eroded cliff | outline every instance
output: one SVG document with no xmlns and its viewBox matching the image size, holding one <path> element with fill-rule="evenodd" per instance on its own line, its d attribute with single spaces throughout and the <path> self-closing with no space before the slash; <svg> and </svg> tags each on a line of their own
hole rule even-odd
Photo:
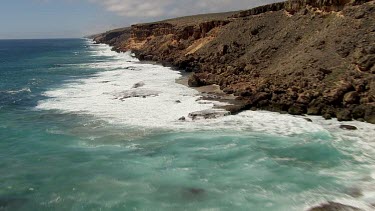
<svg viewBox="0 0 375 211">
<path fill-rule="evenodd" d="M 340 120 L 357 119 L 375 123 L 375 1 L 319 0 L 289 0 L 291 1 L 273 4 L 238 12 L 193 16 L 146 24 L 139 24 L 123 29 L 108 32 L 95 37 L 95 41 L 112 45 L 118 51 L 133 51 L 141 60 L 151 60 L 194 72 L 189 81 L 189 86 L 199 86 L 216 84 L 227 93 L 234 93 L 243 104 L 239 107 L 233 108 L 233 112 L 239 109 L 259 108 L 274 111 L 284 111 L 294 114 L 322 115 L 326 118 L 336 117 Z"/>
</svg>

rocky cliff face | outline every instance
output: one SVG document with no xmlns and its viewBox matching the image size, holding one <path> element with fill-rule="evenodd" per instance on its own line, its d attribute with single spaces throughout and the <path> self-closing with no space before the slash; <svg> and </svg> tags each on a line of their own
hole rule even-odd
<svg viewBox="0 0 375 211">
<path fill-rule="evenodd" d="M 216 84 L 227 93 L 233 93 L 246 104 L 241 109 L 259 108 L 275 111 L 284 111 L 294 114 L 322 115 L 326 118 L 336 117 L 340 120 L 357 119 L 375 123 L 375 1 L 321 0 L 291 0 L 287 2 L 277 3 L 239 12 L 188 17 L 147 24 L 134 25 L 130 28 L 109 32 L 95 37 L 96 41 L 113 45 L 116 50 L 124 51 L 133 50 L 140 59 L 151 60 L 178 67 L 193 72 L 188 85 L 197 86 Z"/>
<path fill-rule="evenodd" d="M 127 28 L 124 28 L 112 30 L 102 34 L 90 36 L 89 38 L 91 38 L 97 43 L 103 43 L 108 44 L 112 46 L 114 46 L 114 48 L 113 50 L 119 51 L 116 47 L 116 46 L 120 46 L 125 44 L 126 42 L 131 36 L 132 29 L 129 27 L 125 27 Z"/>
</svg>

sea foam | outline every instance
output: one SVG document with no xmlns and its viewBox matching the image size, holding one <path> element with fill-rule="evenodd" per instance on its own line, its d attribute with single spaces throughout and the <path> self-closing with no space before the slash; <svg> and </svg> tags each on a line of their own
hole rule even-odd
<svg viewBox="0 0 375 211">
<path fill-rule="evenodd" d="M 87 64 L 87 67 L 100 70 L 101 71 L 91 77 L 83 79 L 74 79 L 69 81 L 60 88 L 51 90 L 44 93 L 49 99 L 39 102 L 37 108 L 42 109 L 56 109 L 65 112 L 70 112 L 94 115 L 99 118 L 102 118 L 112 123 L 124 124 L 130 126 L 159 127 L 167 127 L 174 124 L 181 116 L 187 116 L 190 112 L 213 108 L 213 103 L 205 104 L 198 103 L 199 93 L 194 90 L 180 84 L 175 83 L 175 80 L 182 75 L 178 72 L 166 67 L 150 64 L 141 63 L 130 55 L 130 53 L 113 53 L 108 46 L 90 46 L 96 50 L 92 51 L 93 56 L 104 56 L 108 57 L 108 61 Z M 140 97 L 121 98 L 126 92 L 143 93 Z M 145 85 L 138 88 L 133 88 L 135 84 L 141 82 Z M 147 96 L 147 92 L 153 95 L 154 96 Z"/>
<path fill-rule="evenodd" d="M 140 62 L 129 53 L 114 53 L 107 45 L 90 45 L 90 53 L 95 56 L 107 58 L 93 63 L 85 64 L 86 67 L 100 70 L 95 74 L 88 78 L 70 80 L 59 88 L 52 89 L 44 93 L 49 98 L 39 102 L 37 109 L 55 109 L 61 112 L 89 115 L 116 125 L 122 125 L 126 128 L 135 128 L 147 131 L 153 129 L 161 129 L 183 131 L 209 130 L 218 131 L 238 131 L 242 133 L 255 133 L 282 136 L 298 136 L 305 142 L 320 140 L 329 140 L 338 148 L 346 153 L 353 155 L 358 162 L 369 163 L 368 169 L 375 169 L 373 157 L 375 153 L 375 144 L 372 140 L 375 135 L 375 125 L 354 121 L 346 123 L 357 127 L 355 131 L 344 130 L 339 127 L 342 123 L 335 120 L 325 120 L 321 117 L 309 117 L 313 122 L 306 121 L 305 117 L 264 111 L 245 111 L 235 115 L 225 116 L 214 119 L 205 119 L 193 120 L 188 118 L 189 113 L 213 108 L 218 102 L 200 100 L 200 93 L 195 90 L 175 82 L 182 74 L 169 68 Z M 352 185 L 361 188 L 367 196 L 374 195 L 372 190 L 368 188 L 367 182 L 360 181 Z M 336 176 L 344 179 L 358 173 L 350 171 L 344 171 L 338 168 Z M 178 121 L 182 116 L 186 117 L 186 121 Z M 373 183 L 373 177 L 369 183 Z M 356 153 L 360 149 L 361 153 Z"/>
<path fill-rule="evenodd" d="M 181 77 L 181 73 L 170 68 L 157 65 L 140 62 L 129 53 L 114 53 L 107 45 L 97 45 L 89 44 L 91 55 L 97 57 L 107 58 L 93 63 L 85 64 L 86 67 L 96 69 L 97 73 L 88 78 L 70 80 L 59 88 L 51 89 L 43 94 L 49 98 L 39 102 L 37 109 L 54 109 L 64 112 L 92 115 L 114 124 L 147 128 L 166 128 L 171 129 L 194 130 L 198 129 L 221 130 L 225 129 L 232 130 L 266 132 L 270 134 L 276 134 L 289 135 L 316 132 L 325 132 L 324 128 L 318 124 L 308 122 L 300 118 L 268 112 L 255 111 L 248 111 L 232 116 L 227 116 L 215 119 L 193 120 L 187 117 L 193 112 L 214 109 L 220 102 L 200 100 L 200 92 L 175 82 Z M 134 84 L 142 84 L 142 87 L 135 88 Z M 182 117 L 186 117 L 186 121 L 178 121 Z"/>
<path fill-rule="evenodd" d="M 156 128 L 181 131 L 210 130 L 219 131 L 226 130 L 286 136 L 299 136 L 305 142 L 317 140 L 330 141 L 345 153 L 354 154 L 354 158 L 361 163 L 368 163 L 367 169 L 375 169 L 374 163 L 375 147 L 373 140 L 375 136 L 375 125 L 354 121 L 346 123 L 357 127 L 355 131 L 340 130 L 341 123 L 336 120 L 325 120 L 321 117 L 309 117 L 313 122 L 308 121 L 302 116 L 295 116 L 264 111 L 245 111 L 235 115 L 221 117 L 214 119 L 206 119 L 194 120 L 187 118 L 190 113 L 214 108 L 218 102 L 200 100 L 200 93 L 183 85 L 176 83 L 176 79 L 181 78 L 181 73 L 170 68 L 141 62 L 128 53 L 115 53 L 106 45 L 95 45 L 88 43 L 89 49 L 88 53 L 95 57 L 104 59 L 92 63 L 84 64 L 84 68 L 91 68 L 99 71 L 90 77 L 70 80 L 58 88 L 54 88 L 44 93 L 47 99 L 38 102 L 37 109 L 56 110 L 60 112 L 89 115 L 112 124 L 121 125 L 127 128 L 131 127 L 147 129 Z M 375 170 L 368 180 L 354 180 L 353 187 L 361 189 L 363 196 L 357 199 L 350 197 L 336 199 L 336 201 L 360 207 L 367 210 L 368 204 L 375 201 L 375 191 L 373 187 L 375 174 Z M 358 178 L 360 173 L 355 169 L 349 170 L 336 169 L 337 171 L 327 170 L 327 174 L 334 172 L 344 180 L 348 178 Z M 178 121 L 182 116 L 186 117 L 186 121 Z M 316 134 L 315 139 L 308 138 Z M 142 85 L 138 88 L 135 84 Z M 306 207 L 314 205 L 310 203 Z"/>
<path fill-rule="evenodd" d="M 51 89 L 43 94 L 48 97 L 37 105 L 37 109 L 54 109 L 64 112 L 92 115 L 111 123 L 137 127 L 152 128 L 161 128 L 191 130 L 201 129 L 220 130 L 225 129 L 234 130 L 264 132 L 268 134 L 291 135 L 310 133 L 323 133 L 328 136 L 340 134 L 346 138 L 351 136 L 358 137 L 362 140 L 370 140 L 375 134 L 375 127 L 370 124 L 355 122 L 349 123 L 359 127 L 356 132 L 339 129 L 340 123 L 335 120 L 326 121 L 319 117 L 310 117 L 314 122 L 308 122 L 302 117 L 263 111 L 245 111 L 239 114 L 215 119 L 192 120 L 187 118 L 190 113 L 214 108 L 220 102 L 200 100 L 200 93 L 195 90 L 175 82 L 181 77 L 181 73 L 170 68 L 148 63 L 142 63 L 128 52 L 124 53 L 116 53 L 108 46 L 103 44 L 95 45 L 88 41 L 89 53 L 93 56 L 106 58 L 95 62 L 83 65 L 87 68 L 92 68 L 99 71 L 88 78 L 70 80 L 58 88 Z M 182 117 L 186 117 L 186 121 L 178 121 Z M 135 89 L 135 84 L 143 85 Z"/>
</svg>

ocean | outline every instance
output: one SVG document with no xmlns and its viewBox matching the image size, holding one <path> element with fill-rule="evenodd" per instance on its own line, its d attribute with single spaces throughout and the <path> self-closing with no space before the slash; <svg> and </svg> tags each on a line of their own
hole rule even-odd
<svg viewBox="0 0 375 211">
<path fill-rule="evenodd" d="M 333 201 L 370 210 L 375 201 L 375 125 L 359 122 L 344 123 L 356 126 L 359 130 L 349 131 L 338 128 L 342 123 L 332 120 L 324 120 L 320 117 L 309 117 L 313 122 L 306 121 L 305 117 L 261 111 L 246 111 L 236 115 L 217 118 L 179 121 L 180 116 L 187 117 L 190 112 L 211 109 L 220 102 L 201 100 L 199 92 L 175 82 L 183 75 L 177 70 L 150 63 L 139 62 L 131 53 L 118 53 L 111 51 L 109 45 L 96 45 L 85 39 L 62 39 L 58 40 L 0 40 L 0 210 L 159 210 L 217 210 L 300 211 L 327 201 Z"/>
</svg>

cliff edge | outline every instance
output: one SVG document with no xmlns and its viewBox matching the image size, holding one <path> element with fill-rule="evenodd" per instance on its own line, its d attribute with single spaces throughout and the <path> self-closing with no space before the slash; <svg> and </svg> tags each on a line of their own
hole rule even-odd
<svg viewBox="0 0 375 211">
<path fill-rule="evenodd" d="M 109 44 L 117 51 L 134 51 L 140 60 L 152 60 L 167 65 L 172 65 L 193 73 L 189 80 L 189 86 L 200 86 L 216 84 L 226 93 L 237 95 L 237 100 L 244 102 L 241 107 L 233 108 L 233 112 L 243 109 L 260 109 L 297 114 L 321 115 L 328 119 L 336 117 L 341 121 L 355 119 L 375 124 L 375 0 L 290 0 L 288 1 L 267 5 L 243 11 L 192 16 L 144 24 L 137 24 L 130 27 L 114 30 L 92 37 L 96 42 Z"/>
</svg>

